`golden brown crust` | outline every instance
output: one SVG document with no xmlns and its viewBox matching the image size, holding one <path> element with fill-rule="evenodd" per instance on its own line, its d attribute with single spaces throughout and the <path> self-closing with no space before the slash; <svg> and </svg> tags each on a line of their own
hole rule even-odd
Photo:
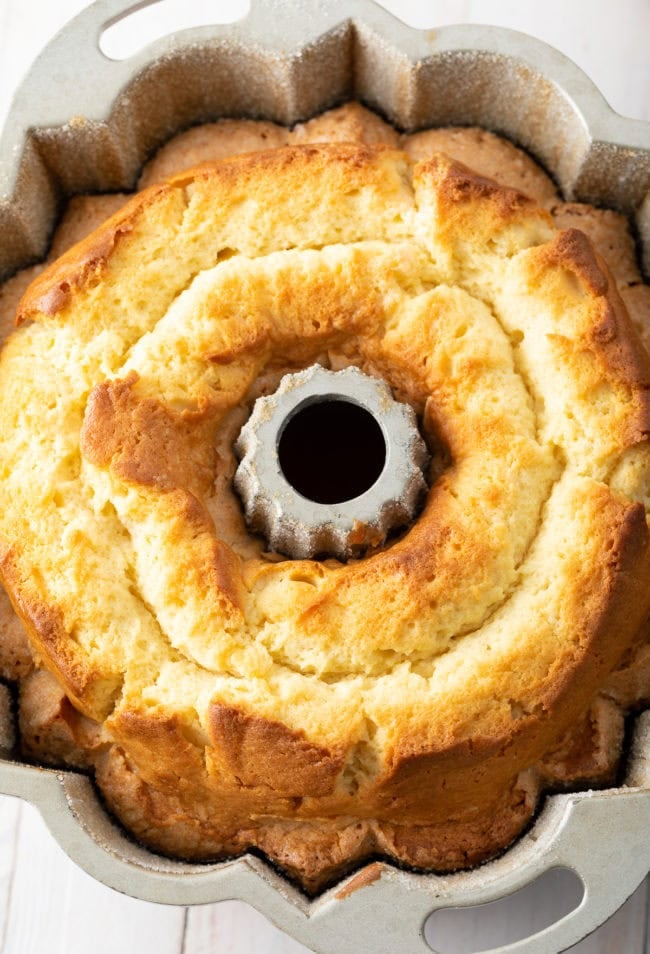
<svg viewBox="0 0 650 954">
<path fill-rule="evenodd" d="M 133 371 L 126 379 L 104 382 L 96 387 L 89 396 L 80 439 L 81 450 L 85 458 L 100 467 L 110 466 L 119 477 L 128 482 L 166 489 L 185 487 L 197 497 L 206 495 L 214 479 L 214 451 L 210 441 L 212 430 L 208 409 L 177 411 L 151 398 L 139 397 L 135 393 L 138 377 Z"/>
<path fill-rule="evenodd" d="M 145 166 L 138 182 L 138 189 L 147 188 L 187 169 L 250 152 L 265 151 L 287 145 L 304 145 L 323 142 L 356 142 L 371 145 L 383 144 L 395 147 L 399 146 L 399 136 L 394 129 L 374 113 L 353 101 L 331 110 L 303 124 L 299 124 L 291 131 L 273 123 L 258 121 L 225 119 L 215 123 L 198 126 L 176 136 L 161 148 Z"/>
<path fill-rule="evenodd" d="M 633 707 L 647 706 L 650 702 L 650 620 L 646 620 L 634 640 L 608 678 L 602 692 L 604 697 L 613 701 L 619 707 L 624 710 L 628 710 Z"/>
<path fill-rule="evenodd" d="M 581 352 L 595 355 L 598 371 L 595 376 L 592 364 L 579 372 L 579 386 L 583 388 L 602 387 L 605 380 L 613 390 L 625 389 L 625 402 L 630 405 L 626 414 L 625 437 L 630 446 L 647 440 L 650 430 L 650 358 L 638 339 L 617 289 L 603 261 L 599 259 L 584 233 L 574 228 L 559 233 L 553 241 L 533 251 L 530 257 L 531 278 L 556 292 L 559 301 L 562 295 L 560 285 L 566 275 L 572 276 L 585 296 L 589 297 L 588 324 L 572 344 L 567 336 L 557 333 L 552 336 L 553 349 L 563 360 L 575 362 Z M 549 286 L 549 274 L 556 276 L 554 284 Z"/>
<path fill-rule="evenodd" d="M 394 813 L 397 805 L 400 817 L 422 824 L 423 812 L 439 823 L 463 810 L 477 786 L 493 785 L 498 778 L 503 786 L 512 776 L 512 764 L 533 765 L 583 713 L 586 699 L 592 698 L 620 658 L 620 645 L 610 636 L 614 628 L 625 626 L 617 631 L 625 646 L 638 630 L 645 616 L 645 589 L 650 567 L 648 556 L 648 531 L 642 506 L 623 507 L 602 495 L 598 505 L 615 512 L 606 522 L 609 529 L 599 542 L 599 552 L 607 554 L 607 560 L 588 576 L 573 566 L 574 585 L 567 593 L 566 615 L 577 621 L 573 666 L 552 666 L 542 688 L 533 684 L 523 673 L 519 699 L 509 699 L 509 712 L 492 712 L 487 720 L 476 720 L 466 736 L 454 739 L 401 736 L 393 750 L 386 776 L 379 781 L 377 817 L 382 817 L 381 804 L 388 804 Z M 634 616 L 627 626 L 621 622 L 632 607 Z M 444 805 L 444 813 L 439 814 L 436 806 Z"/>
<path fill-rule="evenodd" d="M 132 227 L 131 218 L 156 195 L 155 189 L 145 197 L 133 199 L 128 203 L 128 211 L 121 208 L 95 231 L 67 251 L 50 265 L 33 281 L 20 301 L 16 310 L 16 324 L 20 324 L 37 312 L 45 315 L 52 316 L 63 310 L 73 294 L 94 279 L 99 279 L 104 265 L 122 237 L 129 234 Z"/>
<path fill-rule="evenodd" d="M 465 248 L 469 236 L 472 247 L 496 247 L 505 243 L 504 248 L 521 249 L 521 226 L 529 233 L 528 241 L 535 246 L 550 237 L 550 216 L 530 198 L 515 190 L 499 186 L 492 180 L 484 177 L 442 154 L 438 154 L 417 165 L 414 174 L 414 187 L 426 195 L 432 191 L 435 236 L 436 242 L 442 249 L 456 256 Z"/>
<path fill-rule="evenodd" d="M 14 610 L 25 629 L 38 664 L 50 670 L 64 687 L 69 697 L 81 712 L 100 721 L 110 710 L 123 682 L 120 675 L 106 670 L 90 661 L 87 654 L 70 638 L 70 628 L 66 624 L 63 611 L 59 607 L 46 603 L 38 589 L 37 573 L 33 573 L 30 578 L 11 551 L 5 551 L 0 558 L 0 576 L 2 583 L 10 597 Z"/>
<path fill-rule="evenodd" d="M 79 710 L 93 719 L 100 720 L 109 713 L 122 684 L 120 676 L 114 673 L 105 671 L 89 662 L 87 656 L 70 638 L 61 610 L 44 603 L 23 583 L 19 585 L 16 565 L 7 555 L 2 561 L 0 572 L 3 586 L 10 593 L 20 590 L 22 595 L 13 603 L 13 607 L 29 638 L 32 651 L 37 663 L 51 671 Z"/>
<path fill-rule="evenodd" d="M 45 269 L 48 262 L 53 262 L 66 252 L 71 246 L 84 239 L 95 229 L 124 206 L 129 197 L 123 194 L 76 196 L 70 199 L 53 237 L 46 263 L 40 263 L 21 270 L 10 279 L 0 286 L 0 343 L 4 342 L 13 331 L 17 322 L 17 313 L 21 300 L 29 286 Z"/>
<path fill-rule="evenodd" d="M 373 854 L 381 853 L 407 864 L 440 871 L 453 871 L 482 862 L 511 843 L 529 821 L 535 809 L 538 787 L 533 774 L 518 778 L 497 803 L 485 803 L 480 810 L 467 811 L 463 817 L 425 826 L 398 825 L 367 820 L 321 820 L 315 825 L 293 820 L 262 819 L 261 827 L 241 826 L 227 836 L 215 830 L 214 810 L 195 796 L 191 814 L 184 805 L 182 788 L 148 784 L 141 774 L 133 771 L 121 750 L 115 746 L 108 757 L 101 757 L 98 764 L 98 780 L 111 808 L 145 844 L 165 854 L 210 859 L 236 855 L 254 845 L 263 851 L 310 894 L 314 894 Z M 362 882 L 369 876 L 365 867 L 359 876 Z M 370 866 L 371 877 L 377 868 Z"/>
<path fill-rule="evenodd" d="M 514 780 L 492 805 L 487 799 L 477 810 L 475 797 L 469 794 L 466 811 L 458 817 L 452 817 L 431 825 L 399 825 L 383 823 L 378 826 L 377 841 L 379 850 L 408 864 L 431 868 L 443 872 L 457 870 L 481 863 L 510 844 L 530 820 L 535 808 L 538 792 L 535 776 L 526 774 Z"/>
<path fill-rule="evenodd" d="M 20 680 L 29 674 L 33 667 L 33 658 L 28 639 L 24 629 L 14 611 L 6 592 L 0 586 L 0 677 L 7 680 L 14 681 Z"/>
<path fill-rule="evenodd" d="M 624 718 L 620 707 L 609 700 L 598 697 L 587 713 L 570 728 L 556 747 L 545 755 L 538 767 L 542 783 L 547 787 L 562 788 L 592 785 L 601 786 L 614 783 L 622 756 L 624 733 Z"/>
<path fill-rule="evenodd" d="M 0 287 L 0 341 L 4 342 L 15 329 L 17 308 L 23 296 L 30 285 L 46 267 L 43 263 L 23 269 L 14 275 Z"/>
<path fill-rule="evenodd" d="M 586 235 L 605 263 L 619 286 L 624 286 L 641 280 L 636 255 L 635 247 L 628 220 L 622 214 L 606 209 L 598 209 L 585 204 L 575 203 L 556 203 L 550 210 L 556 225 L 561 229 L 578 229 Z"/>
<path fill-rule="evenodd" d="M 395 130 L 378 116 L 358 103 L 353 101 L 326 112 L 305 123 L 296 125 L 289 135 L 288 145 L 302 145 L 316 143 L 355 142 L 370 145 L 384 145 L 396 148 L 400 147 L 400 138 Z"/>
<path fill-rule="evenodd" d="M 175 239 L 194 263 L 187 279 L 179 273 L 173 322 L 162 308 L 144 334 L 119 325 L 129 359 L 83 387 L 90 400 L 78 415 L 84 491 L 94 502 L 83 532 L 92 539 L 95 521 L 115 540 L 151 651 L 147 667 L 114 642 L 94 661 L 92 638 L 73 630 L 69 595 L 59 604 L 24 583 L 32 565 L 7 554 L 4 571 L 37 649 L 83 712 L 106 715 L 112 746 L 91 753 L 106 800 L 139 838 L 160 850 L 188 857 L 222 857 L 257 845 L 313 891 L 371 852 L 382 851 L 410 864 L 448 870 L 483 860 L 509 843 L 532 815 L 538 791 L 535 773 L 521 774 L 552 749 L 540 772 L 545 780 L 609 778 L 619 723 L 604 703 L 582 731 L 575 727 L 632 639 L 648 607 L 649 539 L 634 470 L 611 491 L 606 481 L 622 455 L 637 446 L 647 471 L 648 367 L 609 277 L 580 232 L 552 233 L 549 217 L 528 199 L 438 155 L 412 171 L 398 153 L 346 146 L 308 147 L 239 159 L 185 174 L 137 199 L 36 283 L 23 299 L 21 316 L 66 327 L 100 324 L 104 288 L 121 301 L 121 276 L 163 207 L 174 210 Z M 246 402 L 258 376 L 315 361 L 321 356 L 386 376 L 396 392 L 425 412 L 425 426 L 447 445 L 453 464 L 434 486 L 419 524 L 401 541 L 349 567 L 268 562 L 234 528 L 229 546 L 214 538 L 215 435 L 224 414 Z M 25 692 L 26 711 L 41 712 L 53 749 L 74 760 L 69 738 L 92 750 L 59 698 L 46 701 L 33 688 Z M 555 379 L 530 366 L 538 352 L 525 308 L 544 329 Z M 559 432 L 541 407 L 566 389 L 557 417 L 569 406 L 579 422 Z M 291 235 L 277 245 L 280 222 L 259 192 L 273 182 L 273 203 L 291 210 Z M 184 227 L 206 237 L 212 258 L 181 242 Z M 487 458 L 498 477 L 485 488 L 479 480 Z M 183 355 L 158 372 L 156 363 L 163 355 Z M 525 518 L 509 507 L 513 501 L 528 500 Z M 482 389 L 492 397 L 473 408 L 471 397 Z M 241 211 L 252 196 L 258 204 L 253 218 Z M 594 410 L 603 394 L 608 426 Z M 121 678 L 108 690 L 104 679 L 119 668 Z M 473 594 L 473 601 L 456 599 L 454 589 Z M 113 652 L 120 666 L 101 667 Z M 463 508 L 471 487 L 475 509 Z M 211 208 L 226 209 L 215 225 Z"/>
<path fill-rule="evenodd" d="M 176 136 L 168 143 L 164 145 L 144 167 L 138 182 L 138 189 L 148 188 L 183 170 L 237 155 L 276 148 L 287 144 L 289 136 L 288 130 L 273 123 L 260 121 L 223 119 L 215 123 L 198 126 Z"/>
<path fill-rule="evenodd" d="M 441 153 L 501 185 L 518 191 L 534 199 L 541 205 L 547 207 L 558 199 L 557 191 L 551 179 L 530 156 L 507 140 L 486 130 L 474 127 L 458 127 L 427 130 L 402 137 L 401 146 L 415 161 L 425 161 L 434 153 Z"/>
<path fill-rule="evenodd" d="M 155 709 L 149 712 L 131 708 L 119 711 L 108 720 L 107 724 L 112 740 L 119 745 L 124 746 L 138 767 L 138 773 L 146 781 L 151 781 L 164 790 L 175 792 L 178 786 L 179 779 L 183 779 L 188 789 L 205 775 L 205 764 L 202 751 L 190 733 L 187 714 L 179 713 L 168 714 Z M 179 797 L 187 793 L 181 790 Z"/>
<path fill-rule="evenodd" d="M 53 262 L 73 245 L 82 240 L 125 204 L 128 198 L 125 194 L 112 194 L 108 195 L 76 196 L 70 199 L 60 222 L 54 234 L 47 261 Z M 44 262 L 21 270 L 0 287 L 0 342 L 3 342 L 14 329 L 18 307 L 25 292 L 30 285 L 46 268 Z"/>
<path fill-rule="evenodd" d="M 590 244 L 584 233 L 576 229 L 567 229 L 559 233 L 553 241 L 539 250 L 534 261 L 540 276 L 544 276 L 548 268 L 555 269 L 560 268 L 575 276 L 587 292 L 598 298 L 603 297 L 608 289 L 608 280 L 603 270 L 599 267 Z"/>
<path fill-rule="evenodd" d="M 61 219 L 52 238 L 52 242 L 48 254 L 48 261 L 54 261 L 93 232 L 112 216 L 120 211 L 131 198 L 126 193 L 113 193 L 111 194 L 83 195 L 74 196 L 69 199 Z"/>
<path fill-rule="evenodd" d="M 87 769 L 91 768 L 98 753 L 107 746 L 102 727 L 97 723 L 86 718 L 73 707 L 58 681 L 47 671 L 37 669 L 21 680 L 19 700 L 19 720 L 21 753 L 28 758 L 50 764 Z"/>
<path fill-rule="evenodd" d="M 282 795 L 313 798 L 332 794 L 345 763 L 345 753 L 332 751 L 307 741 L 303 733 L 290 730 L 282 723 L 252 715 L 231 706 L 214 703 L 210 706 L 209 717 L 210 736 L 215 749 L 214 770 L 220 769 L 226 778 L 230 777 L 236 784 L 248 787 L 265 787 Z"/>
<path fill-rule="evenodd" d="M 646 350 L 650 353 L 650 286 L 638 283 L 620 289 L 621 298 Z"/>
<path fill-rule="evenodd" d="M 451 214 L 453 220 L 465 218 L 471 205 L 475 214 L 478 206 L 482 217 L 494 217 L 496 223 L 507 222 L 519 217 L 522 210 L 531 211 L 536 210 L 536 202 L 516 190 L 505 187 L 499 187 L 493 180 L 478 174 L 464 165 L 439 154 L 435 155 L 423 162 L 418 168 L 419 175 L 423 178 L 429 178 L 436 187 L 437 197 L 442 217 Z M 452 221 L 451 228 L 456 227 L 456 221 Z"/>
</svg>

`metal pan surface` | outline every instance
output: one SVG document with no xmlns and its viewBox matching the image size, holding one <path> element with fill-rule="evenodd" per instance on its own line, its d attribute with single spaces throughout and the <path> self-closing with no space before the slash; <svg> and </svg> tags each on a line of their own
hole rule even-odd
<svg viewBox="0 0 650 954">
<path fill-rule="evenodd" d="M 147 155 L 173 133 L 194 123 L 232 115 L 295 123 L 347 98 L 358 97 L 404 130 L 451 124 L 477 124 L 505 134 L 536 156 L 554 176 L 567 199 L 614 207 L 634 217 L 642 244 L 646 272 L 650 272 L 650 124 L 622 118 L 613 112 L 590 81 L 573 63 L 545 44 L 509 30 L 469 26 L 420 31 L 409 28 L 369 0 L 255 0 L 248 15 L 233 25 L 190 29 L 158 41 L 126 61 L 109 60 L 97 45 L 102 31 L 134 6 L 126 0 L 99 0 L 70 22 L 47 46 L 17 92 L 0 141 L 0 278 L 44 255 L 59 206 L 68 193 L 129 189 Z M 423 934 L 426 919 L 433 910 L 491 901 L 516 891 L 552 867 L 571 867 L 586 885 L 582 903 L 567 917 L 531 938 L 493 951 L 554 954 L 589 934 L 626 900 L 650 869 L 650 712 L 636 718 L 626 780 L 618 789 L 549 796 L 533 828 L 502 857 L 473 871 L 441 876 L 409 873 L 377 861 L 310 902 L 266 863 L 252 856 L 206 866 L 162 859 L 131 842 L 111 823 L 87 777 L 19 763 L 11 754 L 11 708 L 8 689 L 0 686 L 0 792 L 24 798 L 38 807 L 55 837 L 73 860 L 99 880 L 134 897 L 171 904 L 197 904 L 237 897 L 250 903 L 296 939 L 321 954 L 431 952 Z"/>
</svg>

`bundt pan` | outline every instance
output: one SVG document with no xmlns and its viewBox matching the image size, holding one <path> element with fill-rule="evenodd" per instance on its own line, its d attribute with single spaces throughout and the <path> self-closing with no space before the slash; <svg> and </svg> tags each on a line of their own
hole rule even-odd
<svg viewBox="0 0 650 954">
<path fill-rule="evenodd" d="M 305 0 L 299 5 L 280 0 L 254 0 L 249 16 L 233 25 L 188 30 L 155 43 L 127 61 L 106 59 L 97 45 L 102 31 L 135 6 L 126 0 L 99 0 L 75 19 L 48 45 L 19 89 L 0 142 L 0 278 L 42 256 L 63 198 L 68 194 L 129 189 L 146 156 L 172 134 L 190 124 L 225 116 L 243 116 L 293 124 L 349 98 L 359 98 L 405 130 L 448 124 L 476 124 L 505 134 L 532 152 L 554 175 L 567 198 L 616 208 L 634 217 L 644 249 L 646 271 L 650 271 L 650 126 L 614 115 L 588 79 L 567 59 L 540 42 L 510 31 L 481 27 L 453 27 L 432 31 L 413 31 L 368 0 Z M 320 954 L 366 951 L 382 954 L 431 952 L 423 932 L 426 919 L 433 910 L 488 902 L 516 891 L 552 867 L 567 867 L 577 873 L 586 888 L 581 904 L 566 917 L 536 935 L 497 950 L 530 954 L 553 954 L 579 941 L 611 915 L 637 887 L 650 867 L 650 712 L 638 717 L 632 730 L 625 781 L 618 789 L 548 796 L 534 825 L 504 856 L 472 871 L 443 876 L 409 873 L 377 860 L 310 902 L 261 858 L 249 856 L 214 864 L 189 864 L 160 858 L 129 840 L 107 816 L 87 776 L 23 764 L 13 757 L 11 690 L 0 685 L 0 791 L 34 803 L 69 856 L 97 879 L 134 897 L 171 904 L 195 904 L 233 898 L 244 899 L 301 942 Z"/>
</svg>

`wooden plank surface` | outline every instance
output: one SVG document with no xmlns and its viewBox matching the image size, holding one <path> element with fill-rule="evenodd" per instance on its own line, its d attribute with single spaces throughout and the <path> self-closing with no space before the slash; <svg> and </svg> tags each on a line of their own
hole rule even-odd
<svg viewBox="0 0 650 954">
<path fill-rule="evenodd" d="M 245 904 L 235 901 L 186 909 L 152 905 L 126 898 L 100 885 L 74 866 L 55 843 L 35 810 L 12 799 L 0 797 L 0 954 L 120 954 L 133 951 L 139 954 L 298 954 L 307 950 L 275 928 Z M 492 23 L 535 34 L 568 54 L 591 75 L 612 105 L 623 114 L 650 120 L 650 2 L 646 0 L 590 0 L 590 4 L 555 0 L 467 0 L 384 0 L 384 5 L 415 26 L 426 28 L 461 22 Z M 6 114 L 12 92 L 29 63 L 49 37 L 86 4 L 81 0 L 0 0 L 0 124 Z M 648 954 L 648 885 L 647 881 L 609 923 L 573 949 L 580 954 Z M 562 890 L 547 884 L 525 902 L 506 901 L 487 926 L 484 911 L 447 936 L 448 943 L 464 944 L 467 954 L 488 937 L 497 937 L 499 924 L 518 922 L 524 931 L 537 907 L 552 908 Z M 208 21 L 211 15 L 230 20 L 247 6 L 245 0 L 163 0 L 156 20 L 174 25 L 180 15 Z"/>
<path fill-rule="evenodd" d="M 17 851 L 21 817 L 24 806 L 18 799 L 2 797 L 0 803 L 0 951 L 4 952 L 10 913 L 12 909 L 15 870 L 17 858 Z"/>
<path fill-rule="evenodd" d="M 10 901 L 7 910 L 2 954 L 116 954 L 120 952 L 178 954 L 182 949 L 185 920 L 184 908 L 144 903 L 124 896 L 101 885 L 71 862 L 50 835 L 37 811 L 31 805 L 22 805 L 18 829 Z"/>
</svg>

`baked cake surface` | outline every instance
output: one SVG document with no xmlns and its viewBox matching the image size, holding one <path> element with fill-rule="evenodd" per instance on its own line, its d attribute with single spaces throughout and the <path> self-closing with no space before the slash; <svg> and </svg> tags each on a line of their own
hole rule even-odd
<svg viewBox="0 0 650 954">
<path fill-rule="evenodd" d="M 579 230 L 555 231 L 551 217 L 533 201 L 439 154 L 415 164 L 397 150 L 341 144 L 285 148 L 235 159 L 153 185 L 34 280 L 17 309 L 22 329 L 8 341 L 0 365 L 2 573 L 44 671 L 23 682 L 23 726 L 47 722 L 54 756 L 66 761 L 83 751 L 115 813 L 147 844 L 185 857 L 210 857 L 260 847 L 313 890 L 362 856 L 379 850 L 413 865 L 448 869 L 481 860 L 507 844 L 528 820 L 543 781 L 593 774 L 571 751 L 571 724 L 603 727 L 602 752 L 621 742 L 616 700 L 591 703 L 636 638 L 648 609 L 648 364 L 607 268 Z M 423 433 L 448 460 L 419 519 L 405 537 L 357 562 L 289 561 L 264 553 L 262 541 L 248 535 L 230 485 L 234 462 L 231 445 L 256 395 L 273 388 L 283 373 L 316 362 L 337 368 L 353 364 L 382 377 L 421 414 Z"/>
</svg>

